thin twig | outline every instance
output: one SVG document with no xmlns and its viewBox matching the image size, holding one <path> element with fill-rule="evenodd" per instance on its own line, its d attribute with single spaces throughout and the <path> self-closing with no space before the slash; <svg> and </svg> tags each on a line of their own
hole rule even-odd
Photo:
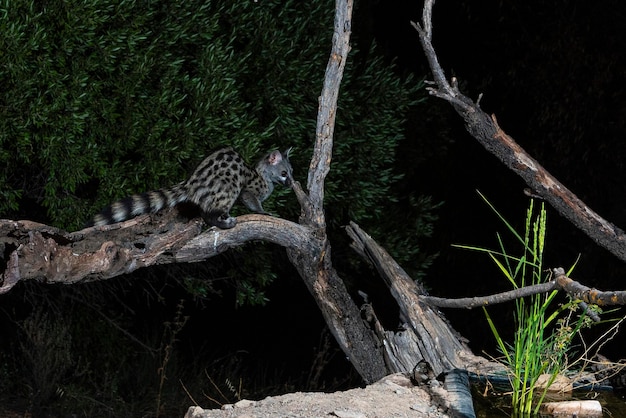
<svg viewBox="0 0 626 418">
<path fill-rule="evenodd" d="M 186 387 L 183 383 L 181 379 L 179 379 L 179 383 L 180 383 L 183 389 L 189 398 L 194 404 L 194 405 L 199 406 L 199 404 L 195 400 Z"/>
<path fill-rule="evenodd" d="M 462 298 L 455 299 L 434 297 L 425 295 L 420 296 L 420 300 L 430 305 L 445 308 L 464 308 L 471 309 L 479 307 L 502 303 L 520 298 L 551 291 L 558 288 L 556 281 L 554 280 L 548 282 L 519 288 L 509 291 L 487 296 Z"/>
</svg>

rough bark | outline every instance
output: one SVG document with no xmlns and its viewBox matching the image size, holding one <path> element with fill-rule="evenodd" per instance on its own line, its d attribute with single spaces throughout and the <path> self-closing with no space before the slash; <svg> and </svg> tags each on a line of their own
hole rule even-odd
<svg viewBox="0 0 626 418">
<path fill-rule="evenodd" d="M 462 342 L 459 335 L 451 328 L 441 313 L 421 301 L 424 292 L 393 259 L 389 254 L 355 223 L 351 223 L 347 230 L 353 241 L 352 246 L 363 257 L 372 263 L 386 283 L 400 308 L 400 317 L 403 322 L 401 331 L 386 331 L 380 324 L 371 310 L 367 315 L 382 342 L 388 367 L 393 372 L 411 372 L 423 359 L 435 375 L 458 368 L 475 370 L 476 364 L 480 363 L 482 370 L 488 362 L 476 357 Z"/>
<path fill-rule="evenodd" d="M 342 280 L 337 274 L 331 263 L 331 247 L 326 239 L 317 241 L 317 249 L 312 252 L 304 252 L 293 249 L 288 249 L 288 257 L 298 270 L 307 287 L 315 299 L 326 322 L 331 332 L 342 349 L 365 382 L 372 383 L 389 374 L 383 359 L 380 345 L 372 332 L 361 318 L 360 311 L 349 295 Z"/>
<path fill-rule="evenodd" d="M 579 283 L 566 276 L 564 271 L 561 267 L 553 270 L 557 286 L 566 292 L 574 299 L 579 299 L 588 304 L 603 306 L 626 305 L 626 291 L 602 291 L 592 288 L 590 288 Z"/>
<path fill-rule="evenodd" d="M 308 231 L 300 225 L 283 219 L 259 215 L 245 215 L 238 218 L 238 227 L 227 230 L 212 228 L 202 232 L 202 221 L 198 219 L 182 223 L 175 210 L 162 215 L 146 215 L 118 224 L 101 227 L 94 227 L 70 233 L 45 225 L 29 221 L 0 220 L 0 243 L 7 258 L 1 278 L 0 293 L 6 293 L 21 280 L 37 280 L 48 283 L 61 283 L 65 284 L 106 279 L 129 273 L 146 266 L 179 262 L 197 262 L 219 254 L 233 247 L 242 245 L 248 241 L 261 240 L 277 243 L 285 247 L 296 246 L 310 252 L 311 247 L 307 241 Z"/>
</svg>

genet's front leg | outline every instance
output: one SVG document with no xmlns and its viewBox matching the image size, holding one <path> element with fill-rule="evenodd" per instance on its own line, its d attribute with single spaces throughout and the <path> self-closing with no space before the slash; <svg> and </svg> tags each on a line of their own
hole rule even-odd
<svg viewBox="0 0 626 418">
<path fill-rule="evenodd" d="M 258 198 L 254 193 L 247 191 L 242 191 L 239 197 L 241 201 L 246 207 L 254 212 L 267 215 L 271 215 L 263 210 L 261 201 Z"/>
</svg>

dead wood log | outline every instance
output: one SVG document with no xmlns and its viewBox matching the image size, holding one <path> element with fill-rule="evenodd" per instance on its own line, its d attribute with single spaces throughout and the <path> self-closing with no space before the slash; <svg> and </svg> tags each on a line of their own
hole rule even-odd
<svg viewBox="0 0 626 418">
<path fill-rule="evenodd" d="M 353 221 L 346 230 L 353 241 L 352 246 L 360 255 L 372 263 L 386 283 L 399 306 L 404 329 L 399 331 L 386 331 L 370 313 L 369 319 L 373 322 L 383 346 L 388 367 L 394 372 L 411 372 L 423 360 L 427 362 L 435 375 L 455 369 L 483 370 L 501 367 L 472 354 L 468 347 L 464 344 L 460 335 L 452 329 L 441 313 L 421 301 L 421 296 L 424 292 L 393 259 L 390 255 Z"/>
<path fill-rule="evenodd" d="M 48 283 L 68 284 L 106 279 L 129 273 L 146 266 L 179 262 L 194 262 L 201 261 L 253 240 L 262 240 L 277 243 L 286 247 L 301 246 L 303 251 L 311 251 L 307 238 L 307 229 L 297 224 L 283 219 L 259 215 L 245 215 L 238 218 L 238 228 L 223 230 L 212 228 L 202 232 L 203 222 L 199 219 L 183 223 L 177 216 L 177 211 L 173 210 L 162 215 L 145 215 L 117 224 L 100 227 L 93 227 L 70 233 L 50 226 L 28 221 L 0 220 L 0 244 L 6 257 L 4 270 L 0 276 L 0 294 L 7 292 L 21 280 L 36 280 Z"/>
</svg>

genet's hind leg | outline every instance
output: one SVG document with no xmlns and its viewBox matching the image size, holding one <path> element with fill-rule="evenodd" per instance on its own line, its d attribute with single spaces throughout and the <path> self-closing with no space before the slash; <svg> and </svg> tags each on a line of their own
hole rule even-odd
<svg viewBox="0 0 626 418">
<path fill-rule="evenodd" d="M 232 217 L 226 212 L 219 212 L 213 211 L 209 213 L 203 213 L 203 218 L 206 224 L 210 226 L 216 226 L 221 229 L 229 229 L 234 227 L 237 223 L 236 218 Z"/>
<path fill-rule="evenodd" d="M 197 195 L 197 203 L 201 208 L 203 212 L 203 218 L 208 225 L 212 226 L 216 226 L 222 229 L 228 229 L 233 228 L 236 224 L 236 219 L 230 216 L 229 213 L 239 194 L 241 189 L 238 183 L 232 180 L 230 171 L 226 170 L 223 172 L 217 172 L 217 176 L 221 179 L 218 185 L 209 183 L 209 187 L 202 193 Z"/>
</svg>

